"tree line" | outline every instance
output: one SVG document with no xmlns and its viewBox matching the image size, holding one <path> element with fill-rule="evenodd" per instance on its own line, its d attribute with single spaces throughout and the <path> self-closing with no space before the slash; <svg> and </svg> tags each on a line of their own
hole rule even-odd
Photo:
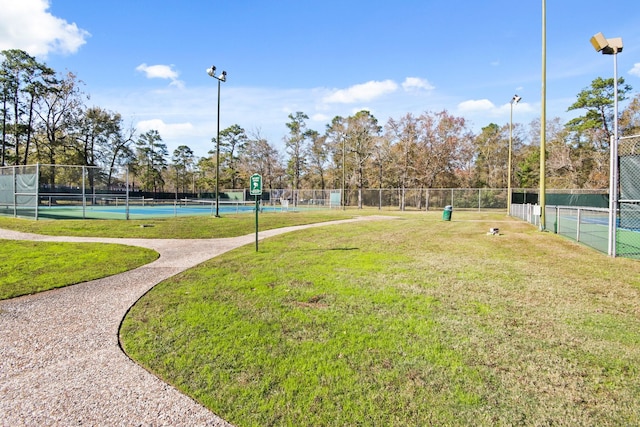
<svg viewBox="0 0 640 427">
<path fill-rule="evenodd" d="M 360 111 L 349 117 L 336 116 L 322 131 L 309 129 L 305 112 L 289 114 L 283 152 L 256 131 L 249 133 L 237 123 L 220 131 L 219 185 L 222 190 L 247 188 L 249 177 L 256 172 L 262 175 L 264 189 L 322 189 L 343 188 L 356 194 L 360 205 L 364 188 L 428 189 L 433 188 L 507 188 L 510 124 L 490 123 L 475 134 L 464 118 L 443 111 L 409 114 L 380 123 L 369 111 Z M 140 134 L 133 126 L 125 125 L 120 114 L 97 106 L 87 106 L 89 98 L 81 89 L 81 83 L 74 73 L 59 74 L 22 50 L 0 51 L 0 74 L 2 129 L 0 165 L 55 164 L 101 166 L 109 186 L 122 182 L 124 168 L 128 169 L 139 189 L 156 192 L 211 193 L 215 191 L 216 156 L 213 150 L 199 159 L 187 145 L 181 145 L 170 154 L 157 129 Z M 548 188 L 569 189 L 604 189 L 608 187 L 609 151 L 614 119 L 613 79 L 597 78 L 577 95 L 576 101 L 567 110 L 580 110 L 584 114 L 563 124 L 558 117 L 546 122 L 546 179 Z M 512 129 L 512 188 L 537 188 L 539 179 L 540 149 L 540 123 L 535 120 L 527 125 L 516 123 Z M 619 101 L 630 100 L 620 114 L 620 135 L 640 134 L 640 95 L 630 96 L 632 88 L 619 78 Z"/>
</svg>

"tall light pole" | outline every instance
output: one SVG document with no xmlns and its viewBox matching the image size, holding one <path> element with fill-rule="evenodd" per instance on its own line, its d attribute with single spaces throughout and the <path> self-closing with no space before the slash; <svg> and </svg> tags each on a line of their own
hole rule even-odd
<svg viewBox="0 0 640 427">
<path fill-rule="evenodd" d="M 602 33 L 598 33 L 590 39 L 592 45 L 597 51 L 607 55 L 613 55 L 614 63 L 614 134 L 610 144 L 610 174 L 609 207 L 609 225 L 608 254 L 614 258 L 616 255 L 616 237 L 618 201 L 618 185 L 617 181 L 618 175 L 618 91 L 617 54 L 623 50 L 622 38 L 616 38 L 606 39 Z"/>
<path fill-rule="evenodd" d="M 218 75 L 215 74 L 216 69 L 215 65 L 206 70 L 208 75 L 218 80 L 217 108 L 217 126 L 216 149 L 216 173 L 215 178 L 216 196 L 216 200 L 215 217 L 219 217 L 219 173 L 220 151 L 220 144 L 219 140 L 220 136 L 220 88 L 221 82 L 226 82 L 226 71 L 222 71 L 222 73 Z"/>
<path fill-rule="evenodd" d="M 541 109 L 540 132 L 540 160 L 539 183 L 539 197 L 540 219 L 539 231 L 545 231 L 546 225 L 546 0 L 542 0 L 542 61 Z"/>
<path fill-rule="evenodd" d="M 345 151 L 345 138 L 343 135 L 342 140 L 342 196 L 342 204 L 343 210 L 346 210 L 346 203 L 347 201 L 345 191 L 346 180 Z"/>
<path fill-rule="evenodd" d="M 513 106 L 519 102 L 522 98 L 516 94 L 510 102 L 510 117 L 509 136 L 508 159 L 508 174 L 507 207 L 507 215 L 510 216 L 511 212 L 511 204 L 512 192 L 511 185 L 512 179 L 511 175 L 512 171 L 512 139 L 513 117 Z"/>
</svg>

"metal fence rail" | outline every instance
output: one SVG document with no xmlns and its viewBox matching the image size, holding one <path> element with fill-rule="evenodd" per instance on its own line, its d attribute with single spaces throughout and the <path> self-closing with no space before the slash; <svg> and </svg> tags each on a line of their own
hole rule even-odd
<svg viewBox="0 0 640 427">
<path fill-rule="evenodd" d="M 540 223 L 540 218 L 539 207 L 535 208 L 539 205 L 527 204 L 511 204 L 511 210 L 510 215 L 513 217 L 518 218 L 531 224 L 539 227 Z"/>
<path fill-rule="evenodd" d="M 617 242 L 616 249 L 621 256 L 626 256 L 636 258 L 640 258 L 640 136 L 634 135 L 620 138 L 618 150 L 620 169 L 620 197 L 618 201 L 619 213 L 619 228 L 617 234 Z"/>
<path fill-rule="evenodd" d="M 546 224 L 545 229 L 581 243 L 606 254 L 608 250 L 608 227 L 609 223 L 608 216 L 609 210 L 605 208 L 562 206 L 547 205 L 545 213 Z M 540 226 L 540 206 L 529 204 L 511 204 L 511 216 L 528 222 L 538 227 Z"/>
<path fill-rule="evenodd" d="M 605 208 L 577 207 L 559 206 L 552 206 L 553 212 L 553 229 L 556 233 L 586 245 L 606 254 L 608 250 L 609 222 L 609 210 Z"/>
<path fill-rule="evenodd" d="M 593 207 L 559 206 L 552 206 L 546 205 L 546 220 L 545 229 L 573 240 L 603 253 L 607 255 L 609 248 L 609 209 Z M 622 257 L 640 259 L 640 224 L 632 221 L 622 222 L 623 215 L 619 212 L 616 216 L 615 234 L 616 255 Z M 511 216 L 528 222 L 538 227 L 540 223 L 540 217 L 539 206 L 530 204 L 511 204 Z"/>
</svg>

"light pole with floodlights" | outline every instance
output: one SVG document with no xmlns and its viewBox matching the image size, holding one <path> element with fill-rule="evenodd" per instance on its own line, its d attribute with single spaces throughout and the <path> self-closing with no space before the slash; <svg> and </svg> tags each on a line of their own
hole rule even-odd
<svg viewBox="0 0 640 427">
<path fill-rule="evenodd" d="M 593 36 L 590 40 L 595 50 L 607 55 L 613 55 L 614 63 L 614 133 L 613 138 L 610 142 L 610 174 L 609 207 L 609 228 L 608 255 L 616 257 L 616 235 L 618 200 L 618 185 L 617 183 L 618 171 L 618 91 L 617 54 L 623 50 L 622 37 L 606 39 L 601 32 Z"/>
<path fill-rule="evenodd" d="M 508 174 L 507 209 L 507 215 L 510 216 L 511 212 L 511 191 L 512 193 L 511 184 L 512 180 L 511 176 L 512 170 L 512 139 L 513 117 L 513 106 L 519 102 L 522 98 L 516 94 L 510 102 L 510 117 L 509 136 L 508 159 Z"/>
<path fill-rule="evenodd" d="M 220 145 L 219 141 L 220 135 L 220 90 L 221 82 L 226 82 L 226 71 L 222 71 L 222 73 L 218 75 L 215 74 L 216 69 L 215 65 L 206 70 L 208 75 L 218 80 L 217 112 L 217 126 L 216 149 L 216 173 L 215 177 L 216 197 L 215 195 L 216 200 L 215 217 L 219 217 L 219 172 L 220 150 Z"/>
</svg>

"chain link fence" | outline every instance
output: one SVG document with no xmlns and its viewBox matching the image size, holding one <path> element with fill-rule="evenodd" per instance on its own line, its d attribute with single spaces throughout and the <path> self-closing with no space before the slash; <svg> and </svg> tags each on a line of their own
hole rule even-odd
<svg viewBox="0 0 640 427">
<path fill-rule="evenodd" d="M 619 198 L 618 202 L 619 212 L 618 225 L 616 235 L 616 253 L 621 256 L 636 258 L 640 258 L 640 134 L 621 138 L 618 145 L 619 167 Z"/>
<path fill-rule="evenodd" d="M 455 209 L 475 210 L 506 209 L 507 203 L 507 189 L 450 188 L 424 189 L 394 189 L 386 188 L 384 189 L 363 189 L 361 199 L 363 207 L 376 207 L 380 209 L 397 210 L 435 210 L 442 209 L 446 206 L 451 206 Z M 346 192 L 346 205 L 352 207 L 358 206 L 358 190 L 352 190 Z"/>
<path fill-rule="evenodd" d="M 37 165 L 0 167 L 0 215 L 38 219 L 41 215 L 50 214 L 55 217 L 53 208 L 67 207 L 80 209 L 84 212 L 87 206 L 103 204 L 116 197 L 122 197 L 125 193 L 125 186 L 121 184 L 110 185 L 111 176 L 98 167 L 65 165 Z"/>
<path fill-rule="evenodd" d="M 597 189 L 589 195 L 589 191 L 571 192 L 559 190 L 568 194 L 556 195 L 551 191 L 547 192 L 547 201 L 545 215 L 546 221 L 545 228 L 582 243 L 604 253 L 629 258 L 640 259 L 640 134 L 620 138 L 618 142 L 618 174 L 616 199 L 611 202 L 617 209 L 614 215 L 610 215 L 609 202 L 609 195 Z M 512 204 L 510 215 L 539 226 L 540 217 L 539 206 L 530 203 Z M 615 250 L 611 251 L 610 244 Z M 610 243 L 610 235 L 613 239 Z M 615 224 L 610 223 L 615 220 Z"/>
<path fill-rule="evenodd" d="M 476 210 L 506 209 L 507 189 L 476 189 L 449 188 L 427 189 L 409 189 L 393 188 L 369 189 L 360 190 L 354 189 L 347 189 L 343 200 L 341 189 L 314 190 L 310 189 L 293 190 L 289 189 L 274 189 L 266 190 L 262 203 L 276 205 L 286 200 L 289 207 L 324 207 L 335 208 L 350 207 L 377 208 L 383 210 L 435 210 L 442 209 L 446 206 L 451 206 L 455 209 Z"/>
<path fill-rule="evenodd" d="M 0 168 L 0 215 L 27 217 L 36 219 L 40 217 L 55 218 L 95 218 L 100 209 L 127 207 L 137 199 L 148 205 L 172 201 L 177 205 L 186 200 L 212 202 L 216 194 L 156 193 L 134 191 L 128 176 L 116 175 L 96 167 L 67 165 L 32 165 L 28 166 L 12 166 Z M 286 209 L 307 208 L 375 208 L 387 210 L 438 210 L 450 206 L 454 209 L 479 210 L 506 209 L 507 189 L 452 188 L 424 189 L 381 188 L 377 189 L 349 189 L 344 192 L 340 189 L 302 189 L 298 190 L 284 189 L 265 189 L 261 197 L 262 205 Z M 248 189 L 226 190 L 221 188 L 220 202 L 232 200 L 238 202 L 253 200 Z M 128 220 L 128 212 L 123 215 Z"/>
<path fill-rule="evenodd" d="M 0 167 L 0 214 L 4 215 L 37 218 L 38 206 L 38 165 L 24 166 Z"/>
</svg>

